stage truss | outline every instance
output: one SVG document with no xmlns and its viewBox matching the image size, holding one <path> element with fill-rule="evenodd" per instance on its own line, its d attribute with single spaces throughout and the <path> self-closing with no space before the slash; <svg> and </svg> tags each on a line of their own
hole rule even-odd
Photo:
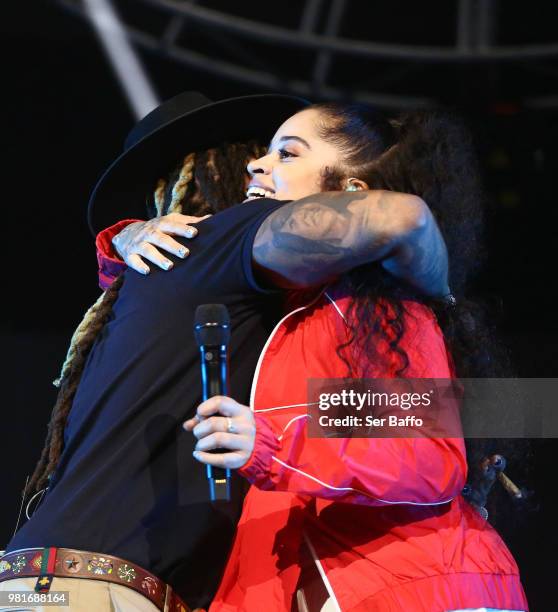
<svg viewBox="0 0 558 612">
<path fill-rule="evenodd" d="M 263 18 L 257 8 L 263 4 L 250 2 L 155 0 L 113 0 L 111 4 L 134 47 L 148 50 L 190 67 L 263 89 L 288 92 L 315 99 L 351 99 L 370 102 L 385 108 L 402 109 L 439 105 L 439 97 L 405 92 L 405 82 L 414 71 L 426 72 L 443 67 L 445 71 L 465 66 L 524 67 L 532 71 L 546 71 L 554 82 L 558 71 L 554 62 L 558 57 L 558 42 L 500 44 L 498 33 L 501 17 L 507 6 L 494 0 L 453 0 L 453 21 L 450 35 L 444 45 L 387 43 L 373 40 L 373 35 L 357 38 L 350 37 L 359 14 L 357 5 L 371 7 L 365 0 L 295 0 L 275 4 L 277 13 Z M 534 91 L 522 91 L 515 101 L 520 105 L 533 108 L 558 108 L 558 95 L 538 89 Z M 369 82 L 338 83 L 334 77 L 361 66 L 379 66 L 384 72 Z M 89 18 L 82 0 L 56 0 L 58 4 L 84 18 Z M 284 50 L 290 61 L 269 67 L 266 57 L 267 50 L 277 57 L 278 50 Z M 219 53 L 209 53 L 207 40 L 214 42 Z"/>
</svg>

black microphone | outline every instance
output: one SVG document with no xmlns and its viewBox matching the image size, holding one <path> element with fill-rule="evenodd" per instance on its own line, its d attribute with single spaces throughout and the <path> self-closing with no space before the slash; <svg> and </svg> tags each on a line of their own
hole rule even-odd
<svg viewBox="0 0 558 612">
<path fill-rule="evenodd" d="M 200 349 L 201 365 L 202 390 L 203 402 L 214 395 L 228 395 L 228 344 L 230 340 L 230 318 L 227 308 L 222 304 L 205 304 L 197 307 L 195 314 L 194 336 Z M 209 483 L 210 497 L 211 501 L 230 501 L 230 469 L 217 468 L 206 464 L 206 472 Z M 222 452 L 226 449 L 216 449 L 209 452 Z"/>
</svg>

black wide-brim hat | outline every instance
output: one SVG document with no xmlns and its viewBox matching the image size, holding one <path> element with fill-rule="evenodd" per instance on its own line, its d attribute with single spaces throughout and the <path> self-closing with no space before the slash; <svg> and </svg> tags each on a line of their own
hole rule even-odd
<svg viewBox="0 0 558 612">
<path fill-rule="evenodd" d="M 213 102 L 199 92 L 184 92 L 163 103 L 139 121 L 126 138 L 123 152 L 107 169 L 96 184 L 88 203 L 88 223 L 93 235 L 122 219 L 147 217 L 146 196 L 154 191 L 158 179 L 166 177 L 179 162 L 181 157 L 191 152 L 206 150 L 226 142 L 241 142 L 256 139 L 265 144 L 270 140 L 277 129 L 287 118 L 306 107 L 310 102 L 297 97 L 275 94 L 264 94 L 239 97 Z"/>
</svg>

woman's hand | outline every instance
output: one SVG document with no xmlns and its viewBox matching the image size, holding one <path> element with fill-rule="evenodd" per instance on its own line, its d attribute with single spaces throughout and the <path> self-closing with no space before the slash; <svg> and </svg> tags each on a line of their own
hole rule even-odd
<svg viewBox="0 0 558 612">
<path fill-rule="evenodd" d="M 137 222 L 129 225 L 112 239 L 112 243 L 120 256 L 129 267 L 143 274 L 149 274 L 150 268 L 143 262 L 142 257 L 156 264 L 164 270 L 170 269 L 173 265 L 172 261 L 168 259 L 155 247 L 159 247 L 179 257 L 184 258 L 189 254 L 189 250 L 170 236 L 173 235 L 182 236 L 188 238 L 196 237 L 198 230 L 193 225 L 211 216 L 198 217 L 185 215 L 177 213 L 172 213 L 165 216 L 155 218 L 145 222 Z"/>
<path fill-rule="evenodd" d="M 250 408 L 241 404 L 229 397 L 215 396 L 202 403 L 198 407 L 196 416 L 184 422 L 183 426 L 186 431 L 192 431 L 198 441 L 195 448 L 194 456 L 199 462 L 222 468 L 239 468 L 246 464 L 253 450 L 256 431 L 255 420 Z M 217 453 L 206 452 L 215 448 L 226 449 L 231 452 Z"/>
</svg>

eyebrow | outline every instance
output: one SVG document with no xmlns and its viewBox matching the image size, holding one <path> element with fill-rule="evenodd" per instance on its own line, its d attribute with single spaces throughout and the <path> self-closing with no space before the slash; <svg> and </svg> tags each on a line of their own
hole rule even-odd
<svg viewBox="0 0 558 612">
<path fill-rule="evenodd" d="M 284 136 L 280 138 L 279 142 L 284 142 L 290 140 L 294 140 L 299 142 L 309 149 L 311 149 L 311 147 L 308 142 L 304 139 L 300 137 L 296 136 Z M 268 146 L 268 150 L 271 149 L 272 143 L 271 141 Z"/>
</svg>

